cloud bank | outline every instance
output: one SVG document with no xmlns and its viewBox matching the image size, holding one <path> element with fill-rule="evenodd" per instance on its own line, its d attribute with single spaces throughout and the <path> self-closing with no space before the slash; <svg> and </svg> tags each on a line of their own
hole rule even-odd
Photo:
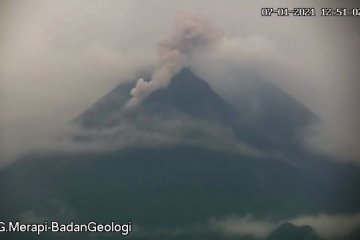
<svg viewBox="0 0 360 240">
<path fill-rule="evenodd" d="M 309 225 L 314 228 L 319 235 L 326 239 L 340 239 L 347 236 L 355 230 L 359 230 L 360 226 L 360 214 L 348 215 L 344 214 L 332 215 L 320 214 L 316 216 L 304 216 L 300 217 L 290 220 L 290 222 L 298 226 L 305 225 Z"/>
</svg>

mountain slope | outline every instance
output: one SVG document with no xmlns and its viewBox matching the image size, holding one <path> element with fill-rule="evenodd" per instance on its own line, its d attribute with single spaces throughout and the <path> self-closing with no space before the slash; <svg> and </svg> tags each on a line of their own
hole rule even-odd
<svg viewBox="0 0 360 240">
<path fill-rule="evenodd" d="M 124 124 L 133 126 L 140 129 L 147 124 L 145 119 L 156 119 L 157 124 L 170 119 L 179 119 L 184 115 L 188 122 L 195 121 L 204 121 L 204 125 L 210 122 L 215 123 L 229 129 L 238 139 L 257 148 L 265 149 L 278 148 L 295 149 L 298 144 L 297 133 L 315 117 L 311 112 L 274 85 L 260 81 L 255 82 L 254 87 L 238 97 L 238 103 L 231 104 L 218 95 L 206 82 L 195 75 L 188 69 L 183 69 L 175 75 L 168 86 L 157 90 L 152 93 L 138 106 L 130 111 L 125 108 L 127 101 L 131 98 L 130 93 L 131 88 L 135 85 L 135 81 L 121 84 L 79 116 L 75 121 L 79 125 L 87 129 L 96 129 L 113 128 Z"/>
<path fill-rule="evenodd" d="M 183 114 L 192 117 L 209 120 L 210 121 L 214 120 L 226 124 L 233 123 L 238 117 L 237 111 L 228 103 L 213 91 L 209 85 L 203 80 L 194 75 L 189 69 L 183 69 L 174 77 L 169 85 L 165 88 L 159 89 L 150 94 L 141 104 L 137 109 L 133 110 L 131 116 L 138 115 L 159 115 L 163 116 L 175 114 Z M 120 84 L 114 89 L 75 119 L 76 123 L 83 127 L 88 128 L 115 127 L 125 117 L 129 115 L 125 110 L 125 105 L 130 98 L 130 91 L 135 84 L 135 81 Z"/>
<path fill-rule="evenodd" d="M 110 119 L 117 115 L 124 106 L 130 97 L 130 91 L 133 87 L 134 83 L 132 82 L 127 82 L 120 84 L 86 110 L 73 120 L 72 122 L 85 128 L 97 128 L 102 126 Z"/>
<path fill-rule="evenodd" d="M 175 110 L 193 117 L 204 119 L 211 121 L 212 120 L 220 122 L 224 124 L 233 124 L 239 117 L 238 112 L 228 103 L 225 100 L 212 90 L 208 83 L 194 75 L 189 69 L 183 69 L 174 77 L 168 87 L 156 91 L 149 96 L 144 102 L 142 108 L 147 110 L 149 112 L 156 112 L 160 109 L 163 111 L 171 111 Z"/>
</svg>

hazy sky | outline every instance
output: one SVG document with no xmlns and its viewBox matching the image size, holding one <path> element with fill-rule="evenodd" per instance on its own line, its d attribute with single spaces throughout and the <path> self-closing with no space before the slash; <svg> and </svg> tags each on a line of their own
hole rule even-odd
<svg viewBox="0 0 360 240">
<path fill-rule="evenodd" d="M 260 17 L 260 7 L 315 7 L 319 13 L 321 7 L 336 6 L 340 5 L 327 1 L 318 1 L 316 5 L 311 1 L 292 2 L 284 1 L 261 2 L 229 0 L 222 1 L 208 0 L 192 1 L 188 0 L 124 1 L 110 0 L 102 1 L 68 0 L 64 1 L 44 0 L 35 1 L 1 0 L 0 5 L 0 142 L 1 166 L 25 152 L 47 145 L 51 139 L 66 131 L 66 124 L 119 83 L 134 78 L 137 72 L 154 67 L 157 62 L 156 43 L 172 34 L 175 15 L 180 11 L 185 11 L 208 18 L 222 37 L 222 42 L 211 50 L 193 58 L 192 67 L 212 85 L 224 97 L 236 94 L 238 83 L 231 76 L 238 73 L 247 76 L 255 73 L 278 85 L 319 115 L 325 122 L 308 129 L 305 142 L 311 149 L 337 157 L 342 160 L 359 160 L 360 138 L 359 103 L 359 32 L 354 28 L 360 17 Z M 350 7 L 354 5 L 349 1 L 342 1 L 340 7 Z"/>
</svg>

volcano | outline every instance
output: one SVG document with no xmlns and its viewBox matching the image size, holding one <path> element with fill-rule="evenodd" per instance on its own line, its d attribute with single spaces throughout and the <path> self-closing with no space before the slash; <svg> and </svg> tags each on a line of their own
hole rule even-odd
<svg viewBox="0 0 360 240">
<path fill-rule="evenodd" d="M 258 80 L 252 89 L 245 94 L 238 97 L 235 102 L 229 102 L 217 94 L 206 81 L 198 77 L 189 69 L 185 68 L 175 75 L 168 86 L 154 91 L 135 109 L 127 112 L 126 105 L 130 98 L 130 91 L 135 84 L 135 80 L 121 84 L 115 88 L 74 120 L 77 125 L 85 129 L 100 129 L 113 128 L 125 122 L 131 125 L 137 125 L 137 118 L 158 118 L 160 123 L 164 119 L 174 119 L 184 115 L 188 120 L 202 121 L 215 123 L 229 129 L 239 139 L 251 145 L 261 148 L 269 148 L 285 146 L 288 148 L 299 144 L 296 138 L 298 132 L 317 117 L 302 105 L 277 87 L 269 83 Z"/>
<path fill-rule="evenodd" d="M 81 129 L 81 134 L 91 132 L 91 139 L 84 140 L 84 136 L 74 136 L 75 144 L 104 141 L 105 146 L 114 142 L 128 141 L 132 143 L 118 148 L 114 147 L 103 151 L 38 153 L 26 156 L 9 167 L 0 171 L 0 194 L 8 197 L 0 199 L 2 221 L 14 219 L 37 220 L 41 219 L 84 223 L 95 220 L 100 223 L 132 221 L 137 227 L 131 239 L 248 239 L 256 240 L 260 238 L 248 234 L 237 236 L 223 234 L 209 225 L 214 219 L 221 219 L 231 216 L 252 216 L 259 219 L 271 218 L 279 222 L 302 215 L 315 215 L 319 213 L 359 212 L 360 190 L 356 188 L 349 192 L 349 187 L 360 183 L 359 169 L 342 163 L 332 162 L 325 158 L 307 153 L 296 141 L 296 132 L 313 119 L 314 115 L 302 105 L 275 86 L 259 80 L 251 90 L 234 101 L 230 101 L 217 94 L 207 82 L 198 77 L 190 69 L 184 69 L 175 75 L 168 86 L 154 91 L 134 109 L 127 109 L 126 104 L 131 97 L 130 92 L 136 81 L 130 81 L 119 85 L 77 117 L 72 123 Z M 299 239 L 317 239 L 312 228 L 284 224 L 273 230 L 268 239 L 284 240 L 295 235 Z M 74 235 L 72 239 L 90 239 L 89 234 Z M 249 154 L 245 149 L 253 148 L 261 154 Z M 64 235 L 48 234 L 53 239 L 62 239 Z M 100 239 L 114 239 L 114 235 L 104 234 Z M 113 134 L 108 139 L 102 138 L 104 132 Z M 25 236 L 6 235 L 6 237 L 21 239 Z M 34 234 L 26 235 L 28 239 L 38 239 Z M 247 147 L 232 151 L 239 144 Z M 137 144 L 146 137 L 145 144 Z M 224 144 L 228 148 L 219 148 Z"/>
<path fill-rule="evenodd" d="M 170 83 L 166 88 L 162 88 L 150 94 L 144 101 L 139 108 L 134 110 L 136 114 L 162 115 L 181 114 L 201 119 L 206 119 L 212 121 L 217 121 L 226 124 L 233 124 L 239 116 L 238 112 L 228 103 L 221 97 L 213 91 L 209 84 L 195 75 L 188 69 L 184 69 L 174 76 Z M 134 81 L 129 83 L 121 84 L 79 116 L 75 121 L 85 128 L 111 127 L 116 125 L 114 118 L 121 118 L 121 110 L 124 110 L 126 102 L 130 99 L 130 90 L 134 85 Z M 113 120 L 115 122 L 109 123 L 109 120 Z"/>
</svg>

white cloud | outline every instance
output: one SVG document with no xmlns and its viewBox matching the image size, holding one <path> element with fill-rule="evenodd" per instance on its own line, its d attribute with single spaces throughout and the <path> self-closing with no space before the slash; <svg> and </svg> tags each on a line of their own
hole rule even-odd
<svg viewBox="0 0 360 240">
<path fill-rule="evenodd" d="M 105 152 L 123 149 L 129 147 L 144 147 L 173 146 L 177 144 L 189 146 L 197 146 L 210 149 L 230 152 L 238 154 L 256 157 L 267 156 L 281 157 L 274 153 L 261 151 L 254 147 L 243 142 L 236 137 L 231 129 L 216 123 L 203 120 L 196 119 L 179 114 L 176 114 L 166 119 L 155 117 L 138 117 L 132 122 L 124 121 L 112 128 L 96 129 L 83 129 L 75 126 L 65 135 L 47 143 L 43 142 L 38 143 L 35 148 L 30 150 L 45 152 L 49 151 L 82 152 Z M 82 141 L 77 140 L 82 138 Z"/>
<path fill-rule="evenodd" d="M 264 238 L 270 234 L 277 226 L 277 224 L 270 221 L 264 220 L 260 220 L 256 219 L 250 215 L 242 217 L 231 217 L 221 220 L 216 220 L 212 219 L 209 224 L 212 229 L 219 231 L 227 235 L 244 236 L 248 235 L 257 237 Z"/>
<path fill-rule="evenodd" d="M 355 230 L 360 230 L 360 214 L 336 214 L 332 215 L 322 214 L 316 215 L 305 215 L 290 219 L 285 219 L 280 221 L 276 221 L 271 219 L 257 219 L 250 215 L 248 215 L 241 217 L 234 216 L 222 219 L 215 220 L 213 219 L 209 221 L 209 226 L 213 229 L 223 233 L 238 236 L 250 235 L 261 238 L 266 238 L 269 234 L 283 223 L 289 222 L 297 226 L 301 226 L 308 225 L 312 227 L 319 236 L 327 240 L 336 239 L 341 239 L 349 235 Z"/>
<path fill-rule="evenodd" d="M 351 233 L 353 231 L 360 228 L 360 214 L 347 215 L 347 214 L 328 215 L 324 214 L 320 214 L 315 216 L 304 216 L 298 217 L 289 221 L 294 224 L 299 226 L 304 225 L 309 225 L 313 227 L 318 234 L 326 239 L 340 239 Z"/>
</svg>

